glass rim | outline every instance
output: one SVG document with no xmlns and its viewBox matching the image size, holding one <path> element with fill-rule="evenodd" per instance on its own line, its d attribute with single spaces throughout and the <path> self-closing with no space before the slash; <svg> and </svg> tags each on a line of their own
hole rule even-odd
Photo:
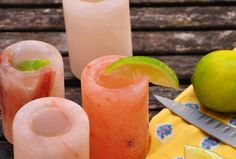
<svg viewBox="0 0 236 159">
<path fill-rule="evenodd" d="M 142 76 L 142 75 L 135 77 L 135 78 L 131 84 L 129 84 L 126 86 L 118 88 L 108 88 L 103 86 L 96 81 L 96 74 L 103 70 L 101 69 L 104 67 L 110 63 L 111 63 L 112 59 L 118 59 L 125 56 L 115 55 L 107 55 L 109 56 L 105 56 L 98 58 L 91 62 L 87 65 L 82 73 L 81 80 L 85 81 L 84 80 L 85 77 L 87 81 L 85 82 L 88 82 L 95 87 L 96 87 L 96 89 L 102 90 L 105 92 L 115 93 L 120 92 L 124 92 L 132 90 L 136 88 L 137 87 L 146 87 L 144 86 L 149 84 L 148 80 L 146 76 Z M 109 62 L 108 62 L 98 63 L 103 60 L 108 58 Z M 92 70 L 91 71 L 91 67 L 93 67 L 96 65 L 94 69 Z M 93 66 L 91 66 L 92 64 Z"/>
<path fill-rule="evenodd" d="M 60 52 L 53 46 L 52 45 L 42 41 L 32 40 L 26 40 L 18 42 L 10 45 L 3 50 L 2 53 L 3 56 L 5 56 L 7 57 L 3 59 L 4 65 L 5 66 L 1 66 L 12 70 L 16 72 L 21 74 L 32 75 L 38 74 L 46 69 L 53 67 L 54 64 L 55 66 L 56 55 L 58 52 L 60 55 Z M 13 56 L 16 49 L 19 49 L 16 47 L 24 46 L 28 45 L 28 46 L 32 45 L 36 45 L 37 44 L 42 45 L 42 47 L 44 46 L 48 46 L 48 50 L 50 50 L 47 56 L 51 61 L 51 63 L 44 67 L 38 70 L 34 71 L 22 71 L 16 68 L 15 65 L 14 58 Z M 41 48 L 37 48 L 34 50 L 39 50 L 38 52 L 40 52 L 40 49 Z M 0 65 L 2 65 L 1 63 Z M 17 48 L 14 48 L 15 47 Z"/>
</svg>

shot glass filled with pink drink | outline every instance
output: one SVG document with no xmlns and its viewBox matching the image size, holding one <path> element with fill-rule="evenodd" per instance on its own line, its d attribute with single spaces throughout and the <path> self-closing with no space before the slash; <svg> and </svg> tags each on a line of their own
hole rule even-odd
<svg viewBox="0 0 236 159">
<path fill-rule="evenodd" d="M 87 115 L 83 109 L 77 104 L 71 101 L 62 98 L 50 97 L 42 98 L 30 102 L 23 106 L 17 113 L 14 119 L 13 126 L 14 152 L 14 158 L 17 159 L 89 159 L 89 123 Z"/>
<path fill-rule="evenodd" d="M 64 97 L 64 73 L 62 56 L 56 48 L 49 44 L 43 42 L 30 40 L 16 43 L 10 46 L 3 50 L 0 56 L 0 106 L 2 113 L 2 117 L 4 134 L 7 140 L 12 143 L 12 125 L 13 119 L 16 113 L 23 105 L 32 100 L 43 97 L 51 96 L 60 97 Z M 48 60 L 49 64 L 37 70 L 26 71 L 20 69 L 19 65 L 25 69 L 33 67 L 39 67 L 40 63 L 40 60 Z M 35 60 L 39 60 L 38 62 L 32 62 Z"/>
<path fill-rule="evenodd" d="M 131 28 L 130 21 L 130 17 L 129 0 L 63 0 L 63 6 L 67 38 L 67 42 L 68 46 L 71 69 L 74 75 L 78 78 L 80 78 L 82 71 L 87 64 L 91 61 L 99 57 L 107 55 L 111 53 L 119 55 L 132 56 Z"/>
<path fill-rule="evenodd" d="M 147 77 L 142 76 L 138 76 L 134 78 L 123 78 L 110 75 L 105 75 L 104 71 L 109 64 L 121 58 L 121 56 L 114 55 L 101 57 L 93 61 L 86 66 L 82 74 L 81 84 L 82 92 L 82 101 L 83 107 L 87 113 L 90 121 L 90 155 L 91 159 L 144 159 L 147 151 L 149 142 L 148 129 L 148 94 L 149 90 Z"/>
</svg>

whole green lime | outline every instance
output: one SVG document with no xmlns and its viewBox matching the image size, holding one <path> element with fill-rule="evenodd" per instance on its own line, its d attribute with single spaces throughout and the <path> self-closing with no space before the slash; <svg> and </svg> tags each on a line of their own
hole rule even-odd
<svg viewBox="0 0 236 159">
<path fill-rule="evenodd" d="M 228 50 L 218 50 L 220 51 L 215 51 L 208 54 L 201 59 L 197 65 L 194 71 L 192 79 L 192 83 L 194 88 L 195 93 L 201 103 L 208 108 L 215 111 L 228 113 L 232 112 L 236 112 L 236 51 Z"/>
</svg>

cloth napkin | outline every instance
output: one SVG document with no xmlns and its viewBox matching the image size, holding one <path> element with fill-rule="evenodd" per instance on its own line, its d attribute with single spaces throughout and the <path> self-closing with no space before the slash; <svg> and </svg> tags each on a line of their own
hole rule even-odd
<svg viewBox="0 0 236 159">
<path fill-rule="evenodd" d="M 220 155 L 226 159 L 236 159 L 236 149 L 230 146 L 225 144 L 201 131 L 200 129 L 186 122 L 166 108 L 152 118 L 149 126 L 150 142 L 150 147 L 146 159 L 184 159 L 184 146 L 187 145 L 199 147 L 213 151 Z M 210 111 L 205 108 L 200 104 L 195 95 L 193 89 L 192 84 L 182 93 L 175 99 L 175 101 L 183 103 L 187 106 L 196 109 L 205 113 L 231 126 L 236 128 L 236 114 L 221 114 Z"/>
</svg>

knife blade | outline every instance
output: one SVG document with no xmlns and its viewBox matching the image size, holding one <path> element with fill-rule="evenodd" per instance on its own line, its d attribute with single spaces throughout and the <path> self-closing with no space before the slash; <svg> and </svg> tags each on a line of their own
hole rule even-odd
<svg viewBox="0 0 236 159">
<path fill-rule="evenodd" d="M 182 118 L 186 121 L 194 125 L 199 128 L 206 133 L 229 145 L 230 145 L 235 148 L 236 148 L 236 129 L 228 125 L 201 112 L 190 107 L 188 107 L 181 103 L 176 102 L 172 100 L 158 95 L 154 93 L 153 92 L 153 96 L 162 104 L 166 107 L 168 108 L 174 113 Z"/>
</svg>

